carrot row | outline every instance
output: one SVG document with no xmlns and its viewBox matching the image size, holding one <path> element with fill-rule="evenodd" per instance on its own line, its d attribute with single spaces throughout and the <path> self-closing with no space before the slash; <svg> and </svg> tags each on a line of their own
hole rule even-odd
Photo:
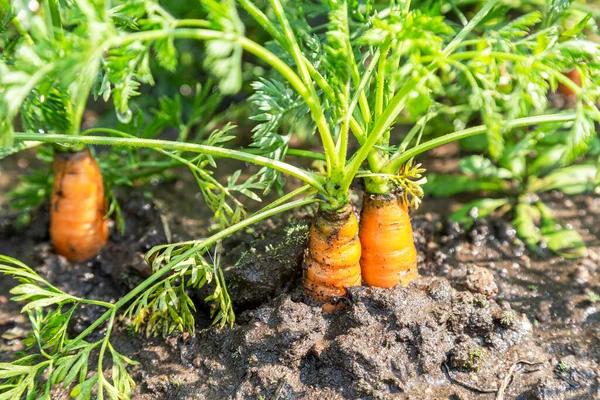
<svg viewBox="0 0 600 400">
<path fill-rule="evenodd" d="M 360 230 L 353 206 L 348 205 L 335 213 L 321 210 L 317 213 L 310 230 L 309 242 L 305 253 L 304 282 L 305 292 L 317 301 L 324 303 L 331 303 L 344 296 L 348 287 L 360 286 L 362 281 L 371 286 L 390 288 L 399 284 L 406 285 L 417 277 L 416 254 L 407 206 L 401 199 L 393 194 L 377 195 L 365 193 L 360 223 Z M 56 153 L 53 167 L 55 177 L 52 191 L 50 235 L 56 252 L 72 261 L 84 260 L 94 255 L 106 245 L 108 238 L 108 225 L 105 219 L 106 205 L 102 176 L 97 163 L 88 150 L 72 153 Z"/>
<path fill-rule="evenodd" d="M 417 277 L 416 253 L 407 206 L 400 197 L 393 194 L 377 195 L 365 193 L 360 223 L 360 230 L 353 205 L 348 205 L 337 212 L 319 211 L 312 224 L 304 262 L 304 291 L 318 302 L 331 303 L 344 296 L 348 287 L 360 286 L 362 281 L 371 286 L 390 288 L 399 284 L 406 285 Z M 106 207 L 102 175 L 97 163 L 88 150 L 72 153 L 56 153 L 53 168 L 55 177 L 52 191 L 50 235 L 56 252 L 72 261 L 84 260 L 94 255 L 106 245 L 108 238 L 108 225 L 105 219 Z"/>
</svg>

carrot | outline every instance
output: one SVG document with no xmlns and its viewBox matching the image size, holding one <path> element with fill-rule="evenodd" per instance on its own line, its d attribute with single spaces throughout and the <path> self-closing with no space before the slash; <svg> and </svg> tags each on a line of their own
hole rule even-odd
<svg viewBox="0 0 600 400">
<path fill-rule="evenodd" d="M 361 286 L 360 261 L 361 248 L 358 236 L 358 223 L 352 205 L 348 205 L 340 212 L 332 213 L 321 210 L 317 213 L 310 230 L 309 240 L 304 259 L 304 286 L 305 292 L 318 302 L 331 302 L 346 294 L 346 287 Z"/>
<path fill-rule="evenodd" d="M 106 211 L 106 203 L 102 176 L 97 163 L 87 149 L 76 153 L 56 153 L 53 165 L 54 179 L 51 203 L 51 213 L 50 234 L 52 243 L 57 253 L 73 261 L 84 260 L 94 255 L 105 246 L 108 239 L 108 222 L 104 218 Z"/>
<path fill-rule="evenodd" d="M 416 253 L 410 220 L 407 206 L 402 198 L 392 194 L 383 195 L 365 193 L 361 215 L 359 235 L 362 247 L 362 255 L 360 260 L 362 276 L 365 283 L 371 286 L 390 288 L 398 284 L 406 285 L 418 277 Z"/>
<path fill-rule="evenodd" d="M 577 86 L 581 87 L 582 83 L 581 76 L 578 70 L 575 68 L 569 72 L 564 75 L 574 82 Z M 572 97 L 570 98 L 577 97 L 573 90 L 564 84 L 563 83 L 559 83 L 557 88 L 559 93 L 566 97 Z"/>
</svg>

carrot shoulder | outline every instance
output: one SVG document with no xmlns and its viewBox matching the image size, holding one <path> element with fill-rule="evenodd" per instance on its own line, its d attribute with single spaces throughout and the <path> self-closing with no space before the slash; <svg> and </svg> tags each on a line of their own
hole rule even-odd
<svg viewBox="0 0 600 400">
<path fill-rule="evenodd" d="M 360 262 L 363 280 L 367 285 L 385 288 L 391 288 L 398 284 L 406 285 L 418 277 L 416 252 L 407 205 L 399 198 L 393 194 L 383 195 L 365 193 L 361 215 L 360 228 L 360 240 L 362 247 L 362 254 Z"/>
<path fill-rule="evenodd" d="M 56 153 L 53 165 L 54 179 L 51 203 L 51 213 L 50 234 L 52 243 L 56 252 L 72 261 L 84 260 L 94 255 L 105 246 L 108 239 L 108 224 L 104 218 L 106 211 L 106 203 L 102 176 L 97 163 L 87 149 L 76 153 Z"/>
<path fill-rule="evenodd" d="M 348 205 L 340 213 L 329 213 L 321 210 L 317 213 L 310 230 L 308 246 L 305 252 L 304 265 L 304 284 L 305 292 L 317 301 L 322 302 L 332 301 L 346 294 L 346 287 L 361 286 L 360 263 L 361 248 L 358 236 L 358 223 L 352 206 Z"/>
</svg>

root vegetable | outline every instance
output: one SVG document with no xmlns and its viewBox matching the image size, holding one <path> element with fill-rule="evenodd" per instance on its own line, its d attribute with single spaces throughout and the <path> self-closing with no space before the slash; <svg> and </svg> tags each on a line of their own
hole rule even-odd
<svg viewBox="0 0 600 400">
<path fill-rule="evenodd" d="M 362 275 L 365 284 L 376 287 L 389 288 L 396 286 L 397 284 L 406 285 L 418 277 L 416 252 L 407 205 L 400 198 L 393 194 L 382 195 L 365 193 L 361 215 L 360 228 L 359 234 L 362 247 L 362 255 L 360 260 Z"/>
<path fill-rule="evenodd" d="M 64 256 L 69 260 L 74 261 L 84 260 L 94 255 L 105 246 L 108 239 L 108 222 L 104 218 L 106 211 L 106 203 L 102 176 L 97 163 L 87 149 L 76 153 L 56 153 L 53 166 L 54 179 L 51 203 L 51 213 L 50 234 L 52 243 L 57 254 Z"/>
<path fill-rule="evenodd" d="M 331 213 L 321 210 L 317 214 L 311 227 L 308 245 L 305 255 L 304 264 L 304 284 L 305 292 L 318 302 L 331 302 L 346 294 L 346 288 L 361 285 L 360 261 L 361 247 L 358 236 L 358 223 L 352 206 L 348 205 L 341 212 Z"/>
<path fill-rule="evenodd" d="M 581 87 L 582 83 L 581 76 L 578 70 L 575 68 L 569 72 L 564 75 L 574 82 L 577 86 Z M 576 95 L 573 90 L 564 84 L 559 82 L 558 87 L 558 92 L 562 94 L 563 96 L 568 97 L 575 97 Z"/>
</svg>

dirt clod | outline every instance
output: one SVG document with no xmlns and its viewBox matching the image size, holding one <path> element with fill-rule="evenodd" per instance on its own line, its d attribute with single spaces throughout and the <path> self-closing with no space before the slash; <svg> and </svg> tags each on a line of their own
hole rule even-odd
<svg viewBox="0 0 600 400">
<path fill-rule="evenodd" d="M 492 273 L 488 269 L 480 267 L 474 267 L 469 269 L 468 268 L 465 285 L 471 292 L 483 294 L 490 299 L 494 297 L 498 294 L 498 289 Z"/>
<path fill-rule="evenodd" d="M 463 337 L 450 353 L 450 364 L 451 368 L 477 372 L 481 370 L 484 362 L 484 354 L 482 348 L 477 345 L 473 340 L 467 337 Z"/>
</svg>

